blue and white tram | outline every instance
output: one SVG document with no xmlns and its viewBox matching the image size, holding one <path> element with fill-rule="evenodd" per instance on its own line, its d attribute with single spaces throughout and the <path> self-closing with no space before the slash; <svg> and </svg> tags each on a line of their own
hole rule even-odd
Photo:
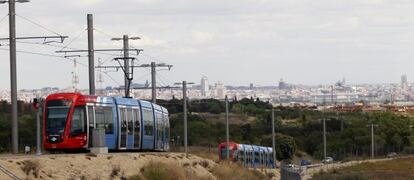
<svg viewBox="0 0 414 180">
<path fill-rule="evenodd" d="M 167 109 L 158 105 L 145 101 L 131 98 L 113 97 L 106 97 L 83 95 L 79 93 L 59 93 L 50 95 L 46 98 L 43 116 L 43 127 L 44 148 L 48 150 L 64 150 L 87 149 L 91 147 L 91 133 L 93 128 L 100 128 L 105 130 L 105 143 L 109 150 L 122 150 L 169 151 L 169 121 Z"/>
</svg>

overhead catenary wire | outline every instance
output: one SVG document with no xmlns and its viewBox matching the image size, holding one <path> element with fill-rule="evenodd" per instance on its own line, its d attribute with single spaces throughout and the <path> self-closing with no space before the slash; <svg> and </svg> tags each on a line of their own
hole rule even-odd
<svg viewBox="0 0 414 180">
<path fill-rule="evenodd" d="M 2 23 L 8 16 L 8 14 L 5 15 L 5 16 L 0 19 L 0 23 Z"/>
<path fill-rule="evenodd" d="M 99 30 L 101 29 L 95 27 L 94 29 L 95 31 L 104 35 L 110 38 L 114 38 L 115 36 L 109 34 L 109 33 L 102 31 L 104 30 Z"/>
<path fill-rule="evenodd" d="M 47 43 L 40 43 L 36 42 L 20 41 L 15 41 L 18 43 L 28 44 L 37 45 L 49 46 L 54 47 L 61 48 L 65 46 L 63 46 Z M 102 52 L 95 52 L 95 53 L 103 55 L 114 56 L 118 56 L 118 54 L 113 54 Z M 76 50 L 80 50 L 80 49 L 69 47 L 64 47 L 67 49 Z M 86 55 L 85 57 L 87 57 Z"/>
<path fill-rule="evenodd" d="M 16 52 L 28 54 L 43 56 L 59 58 L 68 60 L 73 61 L 75 60 L 68 58 L 56 55 L 43 53 L 34 52 L 19 50 L 16 51 Z M 106 72 L 104 70 L 103 73 L 107 76 L 114 82 L 118 85 L 120 85 L 121 84 L 117 81 L 111 76 Z M 78 62 L 76 63 L 84 67 L 88 67 L 89 66 L 83 63 Z M 0 48 L 0 50 L 7 51 L 9 51 L 9 49 L 4 48 Z M 95 70 L 95 72 L 98 72 L 98 70 Z"/>
<path fill-rule="evenodd" d="M 57 32 L 50 29 L 34 21 L 30 20 L 30 19 L 25 17 L 18 14 L 16 14 L 17 17 L 22 18 L 22 19 L 27 21 L 43 29 L 59 36 L 63 36 L 59 33 L 57 33 Z"/>
<path fill-rule="evenodd" d="M 62 49 L 60 49 L 60 51 L 66 48 L 76 40 L 82 36 L 83 34 L 87 29 L 86 28 L 84 29 L 67 44 L 62 47 Z"/>
</svg>

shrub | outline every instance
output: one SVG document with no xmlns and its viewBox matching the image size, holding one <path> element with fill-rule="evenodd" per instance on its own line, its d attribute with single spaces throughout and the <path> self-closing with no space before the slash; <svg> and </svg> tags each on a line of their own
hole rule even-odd
<svg viewBox="0 0 414 180">
<path fill-rule="evenodd" d="M 174 180 L 178 179 L 182 180 L 186 180 L 186 173 L 184 169 L 182 168 L 178 168 L 174 165 L 161 162 L 159 162 L 151 161 L 142 168 L 141 171 L 142 175 L 144 179 L 153 180 Z M 140 177 L 136 175 L 129 178 L 130 179 L 140 179 Z"/>
<path fill-rule="evenodd" d="M 271 179 L 263 174 L 255 170 L 250 170 L 237 163 L 221 162 L 223 163 L 221 163 L 215 167 L 214 166 L 212 173 L 218 178 L 216 179 L 236 180 L 242 180 L 261 179 Z"/>
<path fill-rule="evenodd" d="M 111 176 L 110 174 L 111 178 L 113 178 L 119 175 L 120 174 L 120 170 L 121 170 L 119 165 L 116 165 L 112 167 Z"/>
<path fill-rule="evenodd" d="M 24 161 L 23 162 L 21 168 L 26 175 L 28 175 L 32 172 L 35 178 L 38 178 L 40 169 L 40 165 L 39 161 L 26 160 Z"/>
</svg>

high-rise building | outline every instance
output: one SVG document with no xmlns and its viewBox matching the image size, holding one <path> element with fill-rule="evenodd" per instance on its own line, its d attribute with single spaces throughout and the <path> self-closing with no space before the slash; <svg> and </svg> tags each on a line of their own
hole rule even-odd
<svg viewBox="0 0 414 180">
<path fill-rule="evenodd" d="M 284 81 L 283 79 L 280 79 L 279 84 L 278 86 L 280 90 L 283 90 L 288 88 L 288 86 Z"/>
<path fill-rule="evenodd" d="M 217 99 L 224 99 L 226 94 L 226 88 L 223 83 L 219 82 L 215 84 L 215 95 Z"/>
<path fill-rule="evenodd" d="M 249 89 L 252 90 L 254 89 L 254 84 L 252 83 L 250 83 Z"/>
<path fill-rule="evenodd" d="M 403 74 L 401 77 L 401 88 L 404 89 L 408 88 L 408 84 L 407 75 Z"/>
<path fill-rule="evenodd" d="M 209 91 L 209 87 L 208 80 L 206 76 L 202 76 L 200 85 L 201 95 L 202 97 L 206 97 L 210 94 L 208 94 Z"/>
</svg>

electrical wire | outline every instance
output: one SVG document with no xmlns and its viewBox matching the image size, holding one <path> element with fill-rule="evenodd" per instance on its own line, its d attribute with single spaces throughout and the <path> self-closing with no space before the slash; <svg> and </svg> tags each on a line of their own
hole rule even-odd
<svg viewBox="0 0 414 180">
<path fill-rule="evenodd" d="M 2 23 L 6 18 L 7 16 L 8 18 L 8 14 L 5 15 L 5 16 L 0 19 L 0 23 Z"/>
<path fill-rule="evenodd" d="M 63 36 L 61 34 L 54 31 L 42 25 L 27 18 L 18 14 L 16 14 L 16 16 L 22 18 L 22 19 L 27 21 L 39 27 L 44 29 L 45 30 L 50 32 L 59 36 Z"/>
<path fill-rule="evenodd" d="M 66 48 L 72 43 L 79 38 L 80 38 L 80 36 L 88 29 L 85 29 L 83 30 L 73 39 L 67 44 L 66 45 L 62 47 L 63 48 L 59 50 L 61 51 Z"/>
<path fill-rule="evenodd" d="M 54 57 L 68 60 L 73 61 L 75 60 L 68 58 L 67 58 L 60 56 L 43 53 L 40 53 L 27 51 L 17 50 L 16 52 L 28 54 L 44 56 L 50 57 Z M 107 73 L 107 72 L 103 71 L 102 72 L 118 85 L 120 85 L 121 84 L 117 81 L 111 76 Z M 88 67 L 89 66 L 83 63 L 78 62 L 76 63 L 84 67 Z M 9 49 L 0 48 L 0 50 L 7 51 L 9 51 Z M 99 71 L 95 69 L 95 72 L 99 72 Z"/>
<path fill-rule="evenodd" d="M 17 43 L 30 44 L 37 45 L 41 45 L 54 47 L 61 48 L 65 46 L 63 46 L 53 44 L 45 43 L 47 44 L 43 43 L 37 43 L 25 41 L 16 41 Z M 113 56 L 118 56 L 118 54 L 114 54 L 99 52 L 95 51 L 95 53 L 104 55 Z M 75 50 L 80 50 L 80 49 L 68 47 L 66 47 L 66 49 Z M 85 57 L 87 57 L 86 55 Z"/>
<path fill-rule="evenodd" d="M 94 28 L 95 31 L 104 35 L 112 39 L 112 38 L 116 37 L 111 35 L 110 34 L 103 31 L 97 28 Z"/>
</svg>

